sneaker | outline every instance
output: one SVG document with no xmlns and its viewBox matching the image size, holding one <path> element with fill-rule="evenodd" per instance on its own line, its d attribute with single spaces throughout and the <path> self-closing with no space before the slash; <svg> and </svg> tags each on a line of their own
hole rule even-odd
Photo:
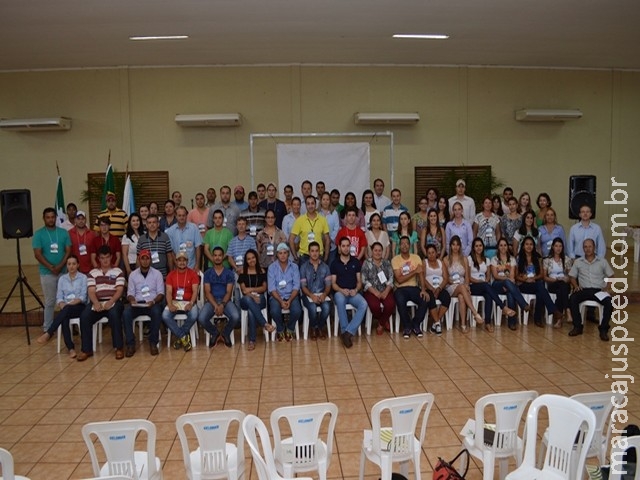
<svg viewBox="0 0 640 480">
<path fill-rule="evenodd" d="M 423 337 L 423 333 L 420 327 L 416 327 L 413 329 L 413 333 L 416 337 L 421 338 Z"/>
<path fill-rule="evenodd" d="M 181 338 L 181 340 L 183 347 L 184 351 L 187 352 L 191 350 L 192 349 L 192 345 L 190 335 L 188 334 Z"/>
<path fill-rule="evenodd" d="M 403 332 L 403 338 L 405 339 L 409 339 L 411 335 L 411 329 L 405 329 Z"/>
<path fill-rule="evenodd" d="M 441 323 L 439 322 L 437 323 L 435 323 L 431 326 L 430 331 L 431 333 L 436 335 L 439 336 L 442 334 L 442 330 Z"/>
<path fill-rule="evenodd" d="M 174 349 L 179 350 L 183 348 L 182 338 L 177 338 L 173 343 L 173 345 L 172 345 Z"/>
<path fill-rule="evenodd" d="M 283 342 L 285 339 L 285 333 L 283 332 L 278 332 L 277 335 L 277 341 L 279 342 Z"/>
<path fill-rule="evenodd" d="M 284 334 L 284 340 L 285 338 L 286 342 L 290 342 L 291 341 L 293 336 L 293 332 L 289 330 L 286 330 Z"/>
</svg>

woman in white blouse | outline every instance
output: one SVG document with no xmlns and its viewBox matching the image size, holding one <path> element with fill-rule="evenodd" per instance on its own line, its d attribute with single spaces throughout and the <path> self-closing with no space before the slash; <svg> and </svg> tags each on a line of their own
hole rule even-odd
<svg viewBox="0 0 640 480">
<path fill-rule="evenodd" d="M 438 254 L 435 244 L 428 244 L 426 247 L 426 258 L 424 262 L 425 269 L 426 287 L 429 292 L 436 300 L 440 301 L 440 305 L 430 311 L 434 322 L 429 330 L 436 335 L 441 335 L 442 331 L 441 320 L 449 308 L 451 302 L 451 298 L 446 288 L 449 281 L 448 272 Z"/>
<path fill-rule="evenodd" d="M 571 259 L 565 255 L 563 240 L 558 237 L 553 240 L 549 255 L 543 261 L 544 281 L 546 282 L 548 291 L 556 295 L 556 299 L 555 304 L 559 312 L 562 312 L 563 317 L 558 318 L 554 324 L 554 328 L 561 328 L 565 316 L 570 317 L 569 300 L 569 296 L 571 289 L 569 278 L 569 272 L 573 263 Z"/>
</svg>

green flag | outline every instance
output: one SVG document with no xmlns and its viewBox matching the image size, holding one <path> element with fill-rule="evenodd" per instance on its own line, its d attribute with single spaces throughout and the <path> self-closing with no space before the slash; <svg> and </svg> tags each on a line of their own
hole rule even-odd
<svg viewBox="0 0 640 480">
<path fill-rule="evenodd" d="M 101 207 L 104 211 L 107 207 L 106 201 L 108 193 L 115 194 L 115 186 L 113 169 L 111 164 L 109 164 L 106 171 L 104 189 L 103 187 L 102 203 Z"/>
<path fill-rule="evenodd" d="M 56 196 L 55 203 L 55 207 L 57 218 L 57 226 L 62 226 L 66 220 L 66 214 L 64 196 L 63 192 L 62 177 L 58 175 L 57 179 Z"/>
</svg>

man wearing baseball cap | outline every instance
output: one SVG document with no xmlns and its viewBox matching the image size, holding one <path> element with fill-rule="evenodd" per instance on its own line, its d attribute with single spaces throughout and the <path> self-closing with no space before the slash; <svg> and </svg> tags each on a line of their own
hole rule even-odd
<svg viewBox="0 0 640 480">
<path fill-rule="evenodd" d="M 463 216 L 472 226 L 475 221 L 476 211 L 474 199 L 465 195 L 466 187 L 466 183 L 464 179 L 458 179 L 456 182 L 456 194 L 449 199 L 450 213 L 452 216 L 453 212 L 453 206 L 456 202 L 460 202 L 463 208 Z"/>
<path fill-rule="evenodd" d="M 249 204 L 245 200 L 245 191 L 243 185 L 237 185 L 234 189 L 234 196 L 235 200 L 234 203 L 239 210 L 241 212 L 249 207 Z"/>
<path fill-rule="evenodd" d="M 300 275 L 298 266 L 291 260 L 289 248 L 286 243 L 282 242 L 277 247 L 277 260 L 270 265 L 267 272 L 269 299 L 269 310 L 272 318 L 276 323 L 278 341 L 291 341 L 296 324 L 302 315 L 302 310 L 299 297 L 300 287 Z M 285 326 L 283 311 L 289 309 L 289 320 Z"/>
<path fill-rule="evenodd" d="M 124 311 L 123 318 L 126 344 L 125 351 L 125 357 L 134 356 L 136 341 L 134 330 L 134 321 L 137 317 L 145 315 L 150 317 L 149 345 L 150 355 L 158 355 L 159 330 L 162 319 L 162 314 L 164 294 L 164 284 L 162 274 L 151 266 L 151 251 L 144 249 L 138 253 L 138 261 L 139 267 L 132 272 L 129 277 L 127 291 L 127 297 L 129 304 Z"/>
<path fill-rule="evenodd" d="M 110 233 L 120 239 L 125 235 L 128 218 L 127 214 L 121 209 L 117 208 L 116 197 L 115 193 L 109 191 L 106 195 L 106 202 L 107 208 L 103 210 L 99 213 L 94 226 L 94 231 L 99 232 L 99 219 L 103 217 L 108 217 L 110 221 Z"/>
</svg>

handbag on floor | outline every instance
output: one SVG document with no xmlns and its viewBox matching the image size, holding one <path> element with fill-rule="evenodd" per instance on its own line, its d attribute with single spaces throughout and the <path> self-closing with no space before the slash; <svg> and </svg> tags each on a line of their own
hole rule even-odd
<svg viewBox="0 0 640 480">
<path fill-rule="evenodd" d="M 433 472 L 433 480 L 465 480 L 465 477 L 468 471 L 469 463 L 469 453 L 467 449 L 462 449 L 452 460 L 448 462 L 438 456 L 438 461 Z M 465 470 L 461 475 L 453 465 L 463 454 L 467 457 Z"/>
</svg>

